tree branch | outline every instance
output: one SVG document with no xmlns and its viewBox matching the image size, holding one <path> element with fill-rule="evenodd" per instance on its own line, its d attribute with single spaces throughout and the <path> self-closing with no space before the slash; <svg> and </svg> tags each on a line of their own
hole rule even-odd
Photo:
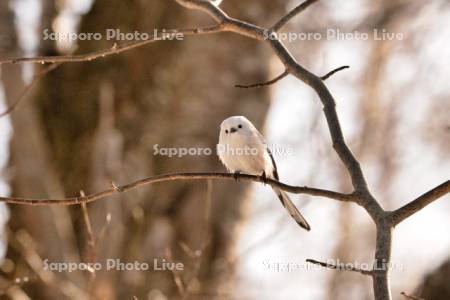
<svg viewBox="0 0 450 300">
<path fill-rule="evenodd" d="M 345 264 L 336 265 L 319 261 L 312 259 L 306 259 L 306 262 L 322 266 L 323 267 L 330 269 L 340 270 L 349 271 L 360 273 L 363 275 L 367 275 L 372 276 L 373 272 L 370 270 L 365 270 L 361 269 Z"/>
<path fill-rule="evenodd" d="M 416 297 L 405 293 L 406 292 L 401 292 L 400 294 L 406 298 L 412 300 L 424 300 L 426 299 Z"/>
<path fill-rule="evenodd" d="M 36 85 L 39 80 L 47 74 L 59 67 L 61 63 L 55 63 L 50 65 L 45 68 L 40 72 L 34 76 L 32 82 L 25 87 L 20 93 L 19 97 L 15 100 L 13 102 L 10 106 L 6 108 L 6 110 L 0 113 L 0 118 L 5 116 L 11 113 L 19 104 L 25 97 L 32 88 Z"/>
<path fill-rule="evenodd" d="M 398 224 L 409 217 L 441 197 L 449 193 L 450 193 L 450 180 L 448 180 L 422 195 L 416 199 L 394 211 L 391 214 L 391 219 L 393 226 Z"/>
<path fill-rule="evenodd" d="M 224 31 L 224 29 L 221 24 L 200 28 L 178 29 L 167 30 L 165 33 L 164 38 L 152 35 L 147 40 L 141 41 L 135 41 L 119 45 L 115 44 L 112 47 L 84 54 L 59 56 L 22 57 L 0 59 L 0 64 L 13 64 L 27 62 L 44 64 L 45 63 L 69 63 L 90 61 L 106 57 L 114 54 L 118 54 L 129 50 L 144 46 L 156 41 L 166 40 L 178 34 L 189 35 L 201 35 L 214 33 Z"/>
<path fill-rule="evenodd" d="M 113 184 L 110 189 L 89 195 L 65 198 L 61 199 L 38 199 L 24 198 L 0 197 L 0 202 L 16 204 L 40 206 L 55 205 L 74 205 L 84 203 L 88 203 L 110 196 L 117 193 L 121 193 L 136 189 L 136 188 L 160 182 L 179 180 L 199 180 L 210 179 L 235 180 L 236 174 L 215 172 L 206 172 L 204 173 L 176 173 L 153 176 L 120 186 Z M 239 180 L 266 183 L 269 185 L 285 191 L 296 194 L 305 194 L 324 197 L 340 201 L 349 202 L 356 202 L 357 197 L 353 194 L 345 194 L 327 190 L 315 188 L 295 186 L 288 185 L 274 180 L 255 175 L 237 174 Z"/>
<path fill-rule="evenodd" d="M 325 81 L 326 80 L 333 75 L 338 72 L 345 69 L 350 68 L 350 67 L 346 65 L 347 66 L 342 66 L 333 70 L 329 72 L 323 76 L 321 76 L 321 79 Z"/>
<path fill-rule="evenodd" d="M 272 30 L 275 32 L 279 31 L 280 29 L 294 17 L 302 12 L 312 4 L 313 4 L 319 0 L 307 0 L 296 7 L 287 14 L 280 19 L 277 23 L 272 26 Z"/>
<path fill-rule="evenodd" d="M 282 73 L 273 79 L 265 82 L 258 83 L 247 85 L 235 85 L 236 88 L 246 88 L 244 89 L 253 88 L 258 88 L 274 84 L 288 75 L 290 74 L 287 70 Z M 329 72 L 325 75 L 319 78 L 323 79 L 321 80 L 325 80 L 327 79 L 336 73 L 342 70 L 349 68 L 349 66 L 342 66 L 340 67 L 335 69 Z"/>
<path fill-rule="evenodd" d="M 257 88 L 274 84 L 288 75 L 289 75 L 289 73 L 288 71 L 284 71 L 284 72 L 273 79 L 266 82 L 258 83 L 247 85 L 235 85 L 236 88 L 246 88 L 244 89 L 251 88 Z"/>
</svg>

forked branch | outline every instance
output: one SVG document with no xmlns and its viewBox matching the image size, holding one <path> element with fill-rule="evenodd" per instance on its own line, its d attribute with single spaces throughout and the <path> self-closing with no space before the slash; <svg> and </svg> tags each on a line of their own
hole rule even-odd
<svg viewBox="0 0 450 300">
<path fill-rule="evenodd" d="M 394 226 L 411 216 L 433 202 L 446 194 L 450 193 L 450 180 L 447 181 L 439 185 L 407 204 L 392 212 L 392 222 Z"/>
</svg>

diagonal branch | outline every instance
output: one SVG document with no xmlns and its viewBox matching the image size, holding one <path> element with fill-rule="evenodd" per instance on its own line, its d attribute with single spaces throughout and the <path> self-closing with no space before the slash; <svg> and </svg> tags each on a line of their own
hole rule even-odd
<svg viewBox="0 0 450 300">
<path fill-rule="evenodd" d="M 242 88 L 246 89 L 251 88 L 258 88 L 266 86 L 271 85 L 279 81 L 288 75 L 290 74 L 287 70 L 282 73 L 273 79 L 265 82 L 258 83 L 247 85 L 240 85 L 238 84 L 234 86 L 237 88 Z M 334 69 L 326 74 L 326 75 L 320 77 L 322 80 L 326 80 L 333 75 L 338 72 L 345 69 L 349 68 L 349 66 L 341 66 L 341 67 Z"/>
<path fill-rule="evenodd" d="M 424 300 L 426 299 L 416 297 L 408 294 L 404 292 L 399 293 L 406 298 L 412 300 Z"/>
<path fill-rule="evenodd" d="M 363 275 L 367 275 L 372 276 L 373 272 L 370 270 L 366 270 L 358 268 L 345 264 L 341 264 L 337 265 L 323 262 L 312 259 L 306 259 L 306 263 L 307 262 L 325 267 L 325 268 L 338 270 L 349 271 L 360 273 Z"/>
<path fill-rule="evenodd" d="M 381 210 L 378 203 L 370 196 L 362 170 L 359 163 L 345 142 L 340 123 L 336 110 L 335 100 L 321 78 L 315 75 L 301 66 L 286 48 L 281 41 L 274 39 L 267 40 L 279 58 L 290 72 L 293 75 L 304 82 L 316 91 L 324 107 L 324 111 L 330 133 L 332 140 L 333 146 L 339 157 L 346 167 L 351 177 L 353 185 L 356 191 L 364 192 L 372 207 L 371 215 Z"/>
<path fill-rule="evenodd" d="M 289 73 L 288 71 L 284 71 L 284 72 L 273 79 L 265 82 L 252 84 L 248 85 L 235 85 L 236 88 L 246 88 L 244 89 L 251 88 L 258 88 L 274 84 L 288 75 L 289 75 Z"/>
<path fill-rule="evenodd" d="M 32 82 L 23 89 L 17 99 L 15 99 L 11 105 L 6 108 L 6 110 L 0 113 L 0 118 L 5 116 L 11 113 L 19 104 L 26 96 L 31 89 L 36 85 L 39 80 L 47 74 L 59 67 L 61 63 L 56 63 L 50 65 L 45 68 L 40 72 L 34 76 Z"/>
<path fill-rule="evenodd" d="M 350 67 L 346 65 L 335 69 L 320 77 L 322 80 L 326 80 L 330 77 L 336 73 L 345 69 L 350 68 Z"/>
<path fill-rule="evenodd" d="M 296 7 L 287 14 L 280 19 L 276 24 L 272 26 L 272 30 L 275 32 L 279 31 L 280 29 L 294 17 L 302 12 L 312 4 L 313 4 L 319 0 L 307 0 Z"/>
<path fill-rule="evenodd" d="M 21 57 L 0 59 L 0 64 L 13 64 L 26 62 L 39 63 L 64 63 L 83 62 L 90 61 L 121 53 L 133 49 L 144 46 L 156 41 L 168 40 L 178 34 L 189 35 L 201 35 L 215 33 L 224 31 L 223 26 L 219 24 L 217 25 L 199 28 L 177 29 L 167 30 L 163 36 L 150 35 L 147 40 L 130 42 L 119 45 L 115 44 L 109 48 L 83 54 L 74 55 L 54 56 L 26 57 Z"/>
<path fill-rule="evenodd" d="M 394 226 L 398 224 L 409 217 L 441 197 L 449 193 L 450 193 L 450 180 L 447 181 L 437 186 L 409 203 L 396 210 L 392 212 L 392 223 Z"/>
<path fill-rule="evenodd" d="M 16 204 L 39 206 L 56 205 L 74 205 L 84 203 L 89 203 L 113 195 L 113 194 L 126 192 L 143 186 L 161 182 L 180 180 L 203 180 L 207 179 L 226 180 L 235 180 L 237 175 L 239 180 L 266 183 L 271 186 L 295 194 L 305 194 L 324 197 L 340 201 L 349 202 L 356 202 L 357 198 L 356 194 L 346 194 L 323 189 L 295 186 L 288 185 L 278 181 L 254 175 L 242 174 L 236 175 L 231 173 L 209 172 L 203 173 L 176 173 L 159 175 L 139 180 L 122 186 L 118 186 L 113 183 L 110 189 L 85 196 L 72 197 L 60 199 L 38 199 L 24 198 L 0 197 L 0 202 Z"/>
</svg>

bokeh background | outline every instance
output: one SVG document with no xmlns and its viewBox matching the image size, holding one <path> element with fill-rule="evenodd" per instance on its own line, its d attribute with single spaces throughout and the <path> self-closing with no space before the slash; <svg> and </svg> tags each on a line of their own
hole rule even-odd
<svg viewBox="0 0 450 300">
<path fill-rule="evenodd" d="M 269 187 L 231 182 L 181 182 L 157 184 L 89 204 L 88 210 L 95 238 L 95 248 L 90 247 L 82 207 L 48 207 L 0 206 L 2 236 L 0 290 L 2 299 L 261 299 L 372 299 L 371 279 L 357 274 L 315 268 L 304 263 L 306 258 L 363 264 L 372 262 L 374 243 L 374 225 L 362 208 L 328 199 L 292 196 L 314 229 L 307 234 L 288 217 Z M 154 144 L 163 147 L 215 147 L 220 121 L 231 115 L 245 115 L 265 133 L 268 143 L 290 151 L 275 154 L 282 182 L 350 192 L 349 178 L 333 150 L 320 103 L 311 89 L 291 76 L 268 88 L 242 90 L 233 87 L 237 84 L 265 81 L 284 70 L 267 45 L 228 33 L 155 43 L 115 56 L 84 63 L 65 64 L 40 79 L 12 113 L 0 119 L 1 195 L 57 198 L 108 189 L 111 181 L 122 184 L 152 175 L 182 171 L 224 171 L 215 154 L 177 158 L 154 155 Z M 369 34 L 368 41 L 355 38 L 286 41 L 286 45 L 304 66 L 319 75 L 344 64 L 352 67 L 326 80 L 335 98 L 345 137 L 363 167 L 373 193 L 386 209 L 395 209 L 450 177 L 450 93 L 447 82 L 450 77 L 450 6 L 448 1 L 322 0 L 287 25 L 285 32 L 326 34 L 327 29 Z M 110 0 L 0 0 L 0 57 L 85 53 L 113 46 L 114 41 L 84 41 L 69 43 L 43 40 L 43 31 L 105 32 L 108 28 L 152 33 L 154 29 L 184 28 L 212 24 L 208 17 L 165 0 L 132 1 Z M 394 299 L 401 299 L 400 291 L 430 299 L 450 299 L 450 269 L 449 200 L 448 195 L 399 225 L 394 234 L 392 283 Z M 99 271 L 93 276 L 88 272 L 46 272 L 42 269 L 45 258 L 55 262 L 101 262 L 109 258 L 152 263 L 155 258 L 183 262 L 184 272 L 154 271 Z M 268 27 L 298 1 L 265 0 L 253 1 L 224 0 L 221 6 L 230 16 Z M 26 64 L 1 66 L 0 106 L 2 111 L 20 97 L 21 92 L 45 66 Z M 404 39 L 374 40 L 374 29 L 401 34 Z M 276 266 L 298 266 L 292 271 Z"/>
</svg>

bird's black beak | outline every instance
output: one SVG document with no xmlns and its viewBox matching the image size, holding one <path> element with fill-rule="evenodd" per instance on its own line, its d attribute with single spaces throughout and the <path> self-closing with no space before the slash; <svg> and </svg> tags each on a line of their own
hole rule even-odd
<svg viewBox="0 0 450 300">
<path fill-rule="evenodd" d="M 231 127 L 230 132 L 231 133 L 233 133 L 237 131 L 237 129 L 233 127 Z"/>
</svg>

